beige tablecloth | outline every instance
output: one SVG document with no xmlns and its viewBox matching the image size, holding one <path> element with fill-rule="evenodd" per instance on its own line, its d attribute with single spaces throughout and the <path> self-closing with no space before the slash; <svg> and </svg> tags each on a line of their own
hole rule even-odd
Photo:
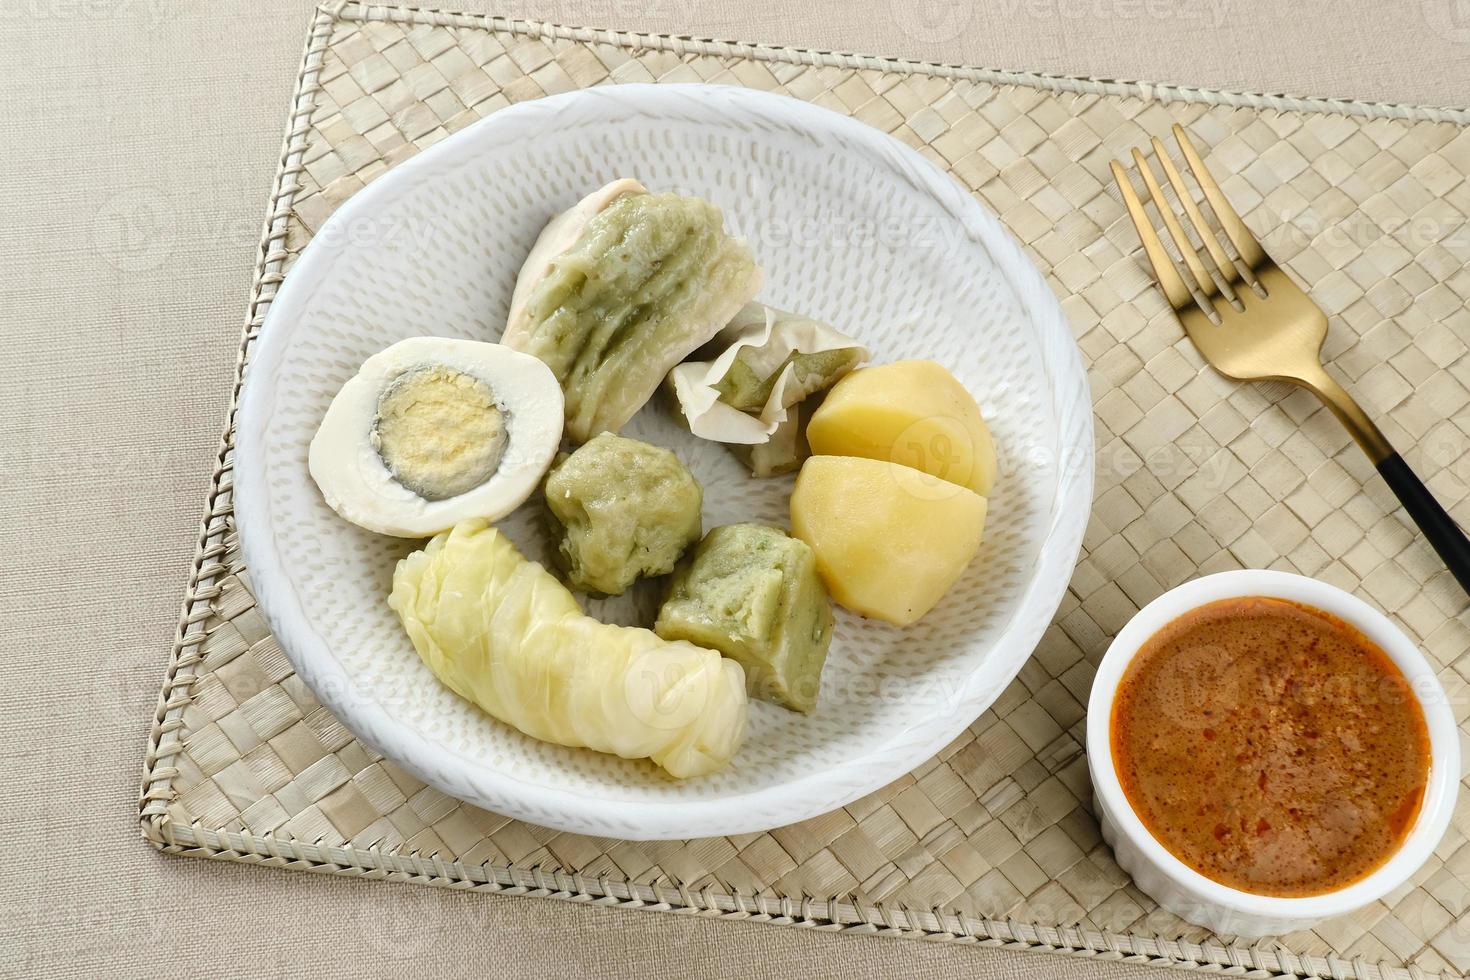
<svg viewBox="0 0 1470 980">
<path fill-rule="evenodd" d="M 134 814 L 145 732 L 166 660 L 228 389 L 260 223 L 309 10 L 309 2 L 191 4 L 157 0 L 0 0 L 0 160 L 0 236 L 6 265 L 0 291 L 0 416 L 0 734 L 9 780 L 0 811 L 0 975 L 499 975 L 709 975 L 1143 976 L 1141 968 L 952 945 L 895 941 L 319 877 L 162 857 L 140 842 Z M 1436 104 L 1470 104 L 1470 9 L 1465 0 L 1408 0 L 1390 9 L 1370 0 L 1282 4 L 1248 0 L 1005 0 L 974 6 L 946 0 L 729 0 L 709 4 L 686 0 L 449 0 L 449 4 L 576 24 L 678 32 L 1068 73 Z"/>
</svg>

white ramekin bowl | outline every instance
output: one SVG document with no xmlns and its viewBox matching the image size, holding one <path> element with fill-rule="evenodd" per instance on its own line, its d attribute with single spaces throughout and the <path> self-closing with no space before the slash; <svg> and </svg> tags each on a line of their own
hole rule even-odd
<svg viewBox="0 0 1470 980">
<path fill-rule="evenodd" d="M 1430 664 L 1402 631 L 1364 602 L 1338 588 L 1313 579 L 1278 571 L 1240 570 L 1205 576 L 1169 591 L 1143 608 L 1116 637 L 1100 664 L 1089 698 L 1087 732 L 1089 764 L 1103 836 L 1114 850 L 1118 864 L 1131 875 L 1139 888 L 1172 913 L 1222 934 L 1252 937 L 1289 933 L 1366 906 L 1405 882 L 1424 863 L 1443 836 L 1455 805 L 1460 773 L 1458 731 L 1451 708 Z M 1128 802 L 1114 767 L 1111 749 L 1111 710 L 1119 681 L 1141 645 L 1164 625 L 1193 608 L 1215 600 L 1258 595 L 1291 600 L 1319 608 L 1355 626 L 1385 651 L 1406 677 L 1423 710 L 1430 740 L 1431 770 L 1421 811 L 1400 849 L 1372 874 L 1342 889 L 1304 898 L 1267 897 L 1240 891 L 1211 880 L 1180 861 L 1152 836 Z"/>
</svg>

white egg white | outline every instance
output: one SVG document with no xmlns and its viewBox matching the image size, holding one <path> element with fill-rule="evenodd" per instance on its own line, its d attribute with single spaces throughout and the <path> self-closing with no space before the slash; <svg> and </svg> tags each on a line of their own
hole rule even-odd
<svg viewBox="0 0 1470 980">
<path fill-rule="evenodd" d="M 309 470 L 328 504 L 344 519 L 374 532 L 408 538 L 428 537 L 471 517 L 495 521 L 515 510 L 532 493 L 554 458 L 561 440 L 564 412 L 563 393 L 552 371 L 539 359 L 499 344 L 435 337 L 419 337 L 401 341 L 369 358 L 333 399 L 309 448 Z M 506 420 L 507 440 L 499 465 L 486 481 L 458 495 L 430 501 L 398 482 L 372 442 L 379 401 L 385 389 L 407 373 L 438 364 L 480 380 L 488 386 Z"/>
</svg>

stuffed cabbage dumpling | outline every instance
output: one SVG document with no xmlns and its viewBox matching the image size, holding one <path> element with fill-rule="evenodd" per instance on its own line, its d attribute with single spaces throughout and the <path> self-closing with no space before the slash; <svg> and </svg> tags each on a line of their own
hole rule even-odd
<svg viewBox="0 0 1470 980">
<path fill-rule="evenodd" d="M 538 563 L 526 559 L 504 535 L 481 520 L 468 520 L 439 535 L 398 564 L 389 601 L 423 661 L 445 685 L 496 718 L 537 739 L 574 747 L 585 747 L 631 759 L 649 758 L 678 779 L 708 774 L 728 764 L 743 738 L 747 714 L 744 674 L 740 665 L 693 643 L 665 641 L 649 630 L 605 624 L 583 614 L 572 594 Z"/>
<path fill-rule="evenodd" d="M 503 344 L 539 357 L 551 368 L 565 392 L 566 435 L 581 443 L 602 431 L 618 431 L 649 398 L 670 368 L 704 344 L 760 289 L 762 276 L 745 241 L 725 234 L 720 208 L 700 198 L 669 193 L 649 193 L 637 180 L 621 179 L 603 187 L 551 221 L 542 232 L 518 275 Z"/>
</svg>

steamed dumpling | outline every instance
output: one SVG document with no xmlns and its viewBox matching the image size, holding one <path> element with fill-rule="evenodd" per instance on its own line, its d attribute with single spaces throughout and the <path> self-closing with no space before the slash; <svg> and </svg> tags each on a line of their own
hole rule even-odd
<svg viewBox="0 0 1470 980">
<path fill-rule="evenodd" d="M 802 430 L 802 415 L 811 413 L 809 398 L 828 388 L 871 356 L 860 342 L 817 320 L 754 302 L 741 309 L 708 346 L 712 360 L 683 362 L 669 373 L 668 386 L 682 417 L 694 435 L 730 445 L 758 477 L 792 471 L 808 455 Z"/>
<path fill-rule="evenodd" d="M 539 564 L 524 558 L 510 541 L 483 521 L 474 519 L 441 534 L 398 564 L 389 601 L 423 661 L 449 688 L 498 719 L 535 738 L 572 747 L 585 747 L 632 759 L 649 758 L 678 779 L 711 773 L 729 763 L 743 738 L 747 712 L 744 674 L 740 665 L 693 643 L 664 641 L 649 630 L 605 624 L 583 614 L 572 594 Z"/>
<path fill-rule="evenodd" d="M 580 443 L 603 431 L 617 432 L 649 398 L 670 369 L 713 337 L 760 288 L 762 276 L 745 241 L 725 234 L 721 210 L 703 199 L 669 193 L 649 193 L 637 180 L 619 179 L 600 189 L 551 221 L 543 230 L 519 274 L 502 343 L 540 358 L 550 367 L 565 393 L 566 435 Z"/>
<path fill-rule="evenodd" d="M 671 573 L 681 555 L 701 537 L 703 488 L 688 468 L 671 450 L 604 432 L 553 465 L 543 486 L 548 520 L 557 548 L 556 556 L 571 588 L 592 593 L 620 596 L 639 578 Z"/>
</svg>

